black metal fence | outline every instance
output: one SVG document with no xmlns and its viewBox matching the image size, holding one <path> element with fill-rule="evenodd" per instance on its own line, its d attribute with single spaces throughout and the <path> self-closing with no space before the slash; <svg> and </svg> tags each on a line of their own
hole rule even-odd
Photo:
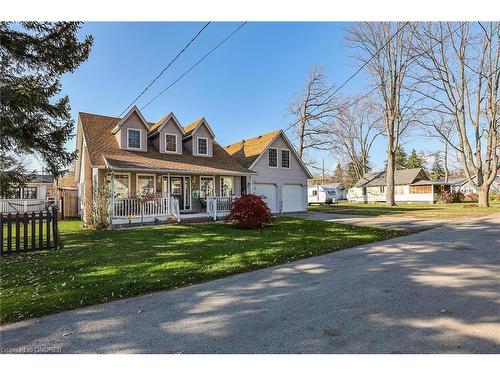
<svg viewBox="0 0 500 375">
<path fill-rule="evenodd" d="M 58 235 L 58 220 L 57 207 L 36 212 L 12 213 L 0 213 L 0 255 L 9 255 L 15 253 L 31 252 L 40 250 L 57 249 L 59 240 Z"/>
</svg>

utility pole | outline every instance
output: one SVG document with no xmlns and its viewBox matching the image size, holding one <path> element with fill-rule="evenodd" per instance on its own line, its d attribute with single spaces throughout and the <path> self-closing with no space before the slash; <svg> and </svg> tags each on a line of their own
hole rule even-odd
<svg viewBox="0 0 500 375">
<path fill-rule="evenodd" d="M 325 171 L 324 158 L 323 156 L 322 163 L 322 185 L 324 185 L 325 181 Z"/>
</svg>

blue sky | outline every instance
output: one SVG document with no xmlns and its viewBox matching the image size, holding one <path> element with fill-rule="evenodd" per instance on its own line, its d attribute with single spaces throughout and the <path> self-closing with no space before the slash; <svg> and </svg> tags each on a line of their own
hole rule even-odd
<svg viewBox="0 0 500 375">
<path fill-rule="evenodd" d="M 357 69 L 352 59 L 353 50 L 346 46 L 343 39 L 346 23 L 249 23 L 192 71 L 142 112 L 149 121 L 155 121 L 172 110 L 184 126 L 202 116 L 206 118 L 215 132 L 219 143 L 224 145 L 278 128 L 286 128 L 291 121 L 287 116 L 287 106 L 304 85 L 308 70 L 315 64 L 324 66 L 329 84 L 340 84 Z M 62 94 L 69 94 L 74 119 L 80 111 L 117 116 L 200 29 L 204 23 L 85 23 L 81 30 L 81 35 L 92 34 L 95 38 L 90 58 L 73 73 L 62 78 Z M 232 31 L 240 23 L 217 23 L 213 22 L 173 66 L 159 79 L 137 103 L 141 107 Z M 345 95 L 363 94 L 369 90 L 368 77 L 361 73 L 342 90 Z M 376 167 L 382 166 L 385 159 L 385 140 L 380 138 L 374 146 L 372 160 Z M 314 152 L 310 156 L 319 161 L 325 157 L 325 167 L 332 168 L 336 159 L 326 152 Z M 408 150 L 415 146 L 419 151 L 419 138 L 404 145 Z M 75 149 L 74 139 L 66 145 L 70 149 Z"/>
</svg>

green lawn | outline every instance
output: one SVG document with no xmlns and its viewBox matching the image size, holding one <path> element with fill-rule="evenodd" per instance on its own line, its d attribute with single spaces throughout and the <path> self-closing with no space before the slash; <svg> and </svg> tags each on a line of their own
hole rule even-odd
<svg viewBox="0 0 500 375">
<path fill-rule="evenodd" d="M 154 227 L 98 232 L 82 229 L 80 221 L 62 221 L 59 226 L 63 249 L 43 252 L 1 257 L 0 322 L 5 323 L 48 314 L 60 311 L 155 291 L 179 287 L 242 272 L 274 265 L 402 235 L 400 232 L 284 217 L 279 219 L 263 230 L 240 230 L 226 224 L 219 223 Z"/>
<path fill-rule="evenodd" d="M 366 215 L 371 216 L 396 215 L 426 219 L 448 219 L 464 217 L 477 217 L 486 215 L 500 211 L 500 202 L 491 202 L 491 207 L 487 208 L 473 207 L 467 203 L 441 204 L 400 204 L 393 207 L 389 207 L 382 203 L 342 203 L 331 205 L 312 205 L 307 210 L 317 212 L 326 212 L 344 214 Z"/>
</svg>

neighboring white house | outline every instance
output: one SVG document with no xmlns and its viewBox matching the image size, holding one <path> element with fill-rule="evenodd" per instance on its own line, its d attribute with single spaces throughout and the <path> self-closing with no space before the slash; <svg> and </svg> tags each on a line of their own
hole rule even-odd
<svg viewBox="0 0 500 375">
<path fill-rule="evenodd" d="M 342 184 L 338 183 L 330 183 L 332 184 L 314 185 L 308 185 L 308 203 L 311 204 L 317 203 L 319 204 L 324 203 L 328 204 L 342 200 L 346 200 L 346 193 L 345 189 Z"/>
<path fill-rule="evenodd" d="M 469 194 L 476 194 L 477 190 L 472 186 L 466 178 L 450 180 L 451 186 L 451 192 L 461 192 L 466 195 Z M 500 193 L 500 170 L 499 170 L 495 179 L 490 187 L 490 192 Z M 473 181 L 477 180 L 473 176 Z"/>
<path fill-rule="evenodd" d="M 9 212 L 24 211 L 39 210 L 45 207 L 45 202 L 54 196 L 54 187 L 53 189 L 54 181 L 52 176 L 43 174 L 36 174 L 33 179 L 28 182 L 23 186 L 15 188 L 12 195 L 7 199 L 0 198 L 0 212 Z"/>
<path fill-rule="evenodd" d="M 433 203 L 438 200 L 442 191 L 450 191 L 450 183 L 446 183 L 441 181 L 432 181 L 424 170 L 420 168 L 415 169 L 395 170 L 395 201 L 402 203 L 406 202 L 425 203 Z M 367 172 L 348 192 L 348 200 L 351 202 L 365 203 L 372 202 L 386 202 L 386 172 Z"/>
</svg>

